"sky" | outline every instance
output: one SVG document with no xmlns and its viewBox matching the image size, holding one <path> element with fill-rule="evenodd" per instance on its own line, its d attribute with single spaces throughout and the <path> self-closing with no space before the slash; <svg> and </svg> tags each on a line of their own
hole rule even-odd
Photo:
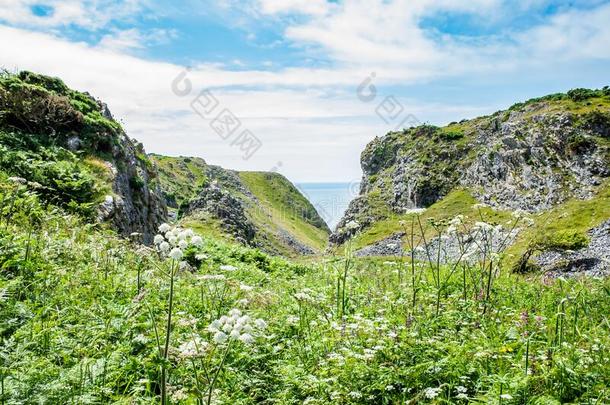
<svg viewBox="0 0 610 405">
<path fill-rule="evenodd" d="M 174 156 L 199 156 L 209 163 L 239 170 L 279 171 L 295 182 L 355 182 L 361 178 L 360 153 L 373 138 L 399 128 L 425 123 L 438 125 L 495 112 L 522 100 L 579 87 L 599 88 L 610 84 L 610 1 L 484 0 L 332 0 L 184 0 L 0 0 L 0 66 L 10 71 L 29 70 L 60 77 L 72 88 L 88 92 L 106 102 L 129 136 L 143 142 L 147 151 Z"/>
</svg>

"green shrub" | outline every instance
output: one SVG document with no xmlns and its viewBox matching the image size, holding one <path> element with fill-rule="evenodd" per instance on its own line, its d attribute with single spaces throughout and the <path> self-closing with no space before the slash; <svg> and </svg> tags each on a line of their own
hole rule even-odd
<svg viewBox="0 0 610 405">
<path fill-rule="evenodd" d="M 73 131 L 79 131 L 83 128 L 84 119 L 82 114 L 73 107 L 67 97 L 57 95 L 40 86 L 28 84 L 12 78 L 0 81 L 0 126 L 18 129 L 28 133 L 42 134 L 55 137 Z"/>
<path fill-rule="evenodd" d="M 569 98 L 573 101 L 577 102 L 587 100 L 587 99 L 601 95 L 601 91 L 594 90 L 582 88 L 578 88 L 570 90 L 567 94 Z"/>
<path fill-rule="evenodd" d="M 441 131 L 440 134 L 441 138 L 448 141 L 451 141 L 460 139 L 464 137 L 464 132 L 461 130 L 444 130 L 446 131 Z"/>
</svg>

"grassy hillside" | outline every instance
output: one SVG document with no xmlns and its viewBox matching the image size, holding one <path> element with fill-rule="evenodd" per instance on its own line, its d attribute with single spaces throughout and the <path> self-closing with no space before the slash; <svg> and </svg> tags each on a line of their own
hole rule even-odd
<svg viewBox="0 0 610 405">
<path fill-rule="evenodd" d="M 376 260 L 354 260 L 349 254 L 310 265 L 296 265 L 251 249 L 206 238 L 201 245 L 185 248 L 182 265 L 154 250 L 133 244 L 55 207 L 44 207 L 36 193 L 11 182 L 0 172 L 0 402 L 10 404 L 35 403 L 160 403 L 164 372 L 169 402 L 175 404 L 213 403 L 218 404 L 346 404 L 451 403 L 522 404 L 609 403 L 610 371 L 609 279 L 550 279 L 499 272 L 494 275 L 490 297 L 481 298 L 479 278 L 486 271 L 472 266 L 451 274 L 450 269 Z M 470 203 L 466 194 L 457 193 L 449 210 Z M 168 336 L 168 352 L 163 349 Z"/>
<path fill-rule="evenodd" d="M 250 211 L 253 217 L 259 220 L 263 226 L 268 227 L 272 233 L 281 229 L 287 230 L 299 240 L 319 251 L 323 250 L 326 246 L 330 231 L 313 206 L 286 178 L 276 173 L 256 172 L 239 172 L 240 177 L 252 194 L 257 198 L 261 205 L 252 206 Z"/>
<path fill-rule="evenodd" d="M 289 240 L 293 239 L 316 252 L 320 252 L 326 247 L 330 231 L 313 207 L 291 182 L 280 174 L 263 172 L 235 172 L 208 165 L 200 158 L 174 157 L 150 155 L 159 170 L 162 187 L 175 211 L 181 206 L 196 198 L 201 189 L 214 183 L 240 200 L 243 204 L 247 219 L 251 221 L 257 230 L 252 244 L 266 251 L 287 256 L 295 256 L 298 252 Z M 180 218 L 182 223 L 197 230 L 203 234 L 229 240 L 234 239 L 216 216 L 208 213 L 196 212 Z"/>
<path fill-rule="evenodd" d="M 208 180 L 205 172 L 207 165 L 203 159 L 186 157 L 176 158 L 164 156 L 156 154 L 149 154 L 150 158 L 158 168 L 164 194 L 169 206 L 176 211 L 182 204 L 186 203 L 196 196 L 199 189 L 205 185 Z"/>
</svg>

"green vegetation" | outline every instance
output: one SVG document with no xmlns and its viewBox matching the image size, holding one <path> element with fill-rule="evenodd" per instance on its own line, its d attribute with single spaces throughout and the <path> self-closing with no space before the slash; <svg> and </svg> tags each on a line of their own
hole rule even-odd
<svg viewBox="0 0 610 405">
<path fill-rule="evenodd" d="M 544 280 L 536 276 L 525 277 L 503 272 L 496 273 L 488 298 L 481 299 L 479 267 L 435 268 L 396 261 L 355 260 L 348 254 L 313 265 L 296 265 L 254 250 L 205 239 L 202 245 L 183 252 L 188 265 L 177 271 L 176 263 L 151 250 L 135 246 L 60 210 L 41 205 L 38 198 L 24 187 L 0 181 L 0 190 L 0 357 L 0 401 L 6 403 L 160 403 L 163 380 L 171 403 L 252 404 L 256 403 L 311 404 L 430 403 L 605 403 L 610 401 L 610 372 L 609 279 Z M 223 315 L 246 316 L 240 325 L 253 325 L 233 339 L 217 332 L 228 320 Z M 465 192 L 457 193 L 446 208 L 455 210 L 471 202 Z M 167 306 L 171 288 L 172 310 Z M 168 312 L 173 315 L 166 330 Z M 439 275 L 444 281 L 437 289 Z"/>
<path fill-rule="evenodd" d="M 281 229 L 285 229 L 301 243 L 312 248 L 317 251 L 323 250 L 327 245 L 329 231 L 327 226 L 320 218 L 315 209 L 307 199 L 284 177 L 276 173 L 258 172 L 239 172 L 241 179 L 249 190 L 258 200 L 258 204 L 248 207 L 252 217 L 260 227 L 271 232 L 270 238 Z"/>
<path fill-rule="evenodd" d="M 309 201 L 284 177 L 276 173 L 256 172 L 235 172 L 207 165 L 203 159 L 184 157 L 170 157 L 158 155 L 149 156 L 158 169 L 161 186 L 170 207 L 177 211 L 183 224 L 198 231 L 203 235 L 220 238 L 229 242 L 235 238 L 224 229 L 220 219 L 205 213 L 194 213 L 184 217 L 178 208 L 186 206 L 192 199 L 196 198 L 201 189 L 214 182 L 240 200 L 244 205 L 247 217 L 256 227 L 256 235 L 253 243 L 267 251 L 291 257 L 295 256 L 295 249 L 285 239 L 285 234 L 318 253 L 326 247 L 330 231 Z"/>
<path fill-rule="evenodd" d="M 207 165 L 203 159 L 182 157 L 176 158 L 154 154 L 150 154 L 150 158 L 158 170 L 160 182 L 168 203 L 170 207 L 176 209 L 197 196 L 198 191 L 208 183 L 206 172 Z"/>
</svg>

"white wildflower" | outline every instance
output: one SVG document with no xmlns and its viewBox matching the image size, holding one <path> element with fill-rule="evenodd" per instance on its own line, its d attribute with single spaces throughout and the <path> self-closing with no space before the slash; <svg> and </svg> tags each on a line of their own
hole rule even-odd
<svg viewBox="0 0 610 405">
<path fill-rule="evenodd" d="M 261 320 L 260 318 L 255 320 L 255 326 L 260 329 L 265 329 L 267 327 L 267 323 L 262 319 Z"/>
<path fill-rule="evenodd" d="M 169 254 L 169 256 L 170 258 L 177 261 L 182 259 L 183 255 L 183 251 L 178 248 L 173 248 Z"/>
<path fill-rule="evenodd" d="M 500 398 L 506 400 L 511 400 L 513 399 L 512 395 L 508 394 L 504 394 L 500 395 Z"/>
<path fill-rule="evenodd" d="M 164 223 L 159 226 L 159 232 L 164 234 L 170 230 L 172 228 L 166 223 Z"/>
<path fill-rule="evenodd" d="M 197 236 L 193 236 L 191 240 L 191 244 L 198 247 L 202 245 L 203 244 L 203 240 L 200 236 L 196 235 Z"/>
<path fill-rule="evenodd" d="M 159 246 L 159 250 L 164 253 L 166 253 L 170 250 L 170 246 L 168 242 L 162 242 Z"/>
<path fill-rule="evenodd" d="M 188 245 L 188 242 L 185 240 L 180 240 L 178 244 L 178 246 L 179 248 L 185 250 L 183 249 L 187 249 Z"/>
<path fill-rule="evenodd" d="M 224 333 L 221 331 L 217 331 L 219 332 L 216 332 L 213 338 L 214 342 L 217 344 L 221 344 L 225 343 L 228 339 L 228 336 Z"/>
<path fill-rule="evenodd" d="M 154 244 L 157 245 L 158 245 L 165 241 L 165 239 L 163 235 L 157 234 L 154 238 Z"/>
<path fill-rule="evenodd" d="M 424 394 L 427 399 L 433 399 L 437 397 L 440 393 L 441 389 L 439 388 L 427 388 L 424 390 Z"/>
<path fill-rule="evenodd" d="M 249 292 L 253 291 L 254 287 L 241 283 L 239 289 L 245 292 Z"/>
<path fill-rule="evenodd" d="M 254 342 L 254 338 L 249 334 L 247 333 L 243 333 L 245 334 L 240 335 L 238 339 L 243 343 L 246 344 L 250 344 Z"/>
<path fill-rule="evenodd" d="M 225 271 L 234 271 L 238 269 L 234 266 L 230 265 L 221 265 L 220 268 L 220 270 Z"/>
</svg>

